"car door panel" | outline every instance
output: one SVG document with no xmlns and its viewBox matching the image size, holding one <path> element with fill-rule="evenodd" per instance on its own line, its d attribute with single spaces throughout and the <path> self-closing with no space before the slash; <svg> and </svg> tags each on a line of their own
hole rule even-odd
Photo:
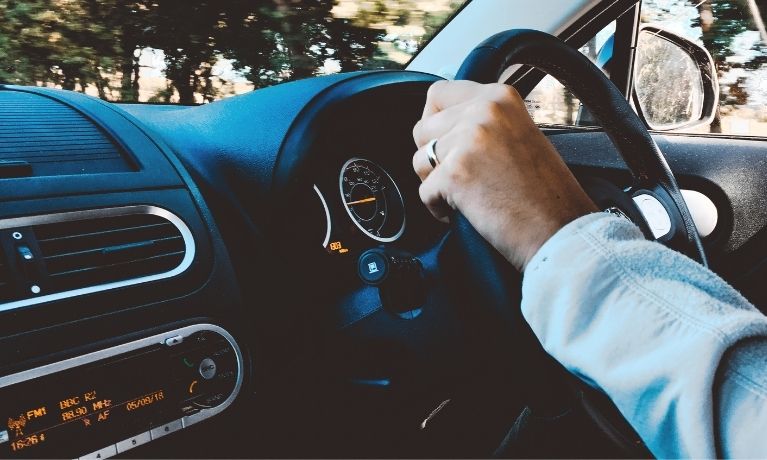
<svg viewBox="0 0 767 460">
<path fill-rule="evenodd" d="M 767 286 L 760 285 L 759 281 L 767 272 L 767 166 L 767 150 L 763 141 L 758 139 L 666 134 L 655 134 L 654 138 L 665 155 L 682 188 L 701 192 L 714 202 L 718 213 L 716 229 L 704 241 L 711 263 L 711 268 L 740 290 L 764 312 L 767 307 Z M 546 129 L 546 134 L 576 175 L 591 174 L 607 178 L 620 185 L 629 185 L 628 172 L 606 134 L 598 130 L 576 129 Z"/>
</svg>

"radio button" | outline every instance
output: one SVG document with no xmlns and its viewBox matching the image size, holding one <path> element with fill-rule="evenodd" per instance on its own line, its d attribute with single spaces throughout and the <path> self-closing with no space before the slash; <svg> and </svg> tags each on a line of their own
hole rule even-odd
<svg viewBox="0 0 767 460">
<path fill-rule="evenodd" d="M 200 412 L 201 408 L 192 401 L 186 401 L 181 403 L 181 411 L 184 416 L 192 415 Z"/>
<path fill-rule="evenodd" d="M 222 339 L 221 335 L 212 331 L 204 330 L 205 331 L 200 331 L 190 336 L 191 341 L 198 344 L 208 344 L 212 341 Z"/>
<path fill-rule="evenodd" d="M 117 449 L 115 445 L 112 445 L 81 457 L 79 459 L 104 459 L 109 458 L 117 454 Z"/>
<path fill-rule="evenodd" d="M 206 406 L 211 408 L 216 406 L 222 403 L 227 399 L 227 395 L 223 393 L 214 393 L 216 394 L 207 395 L 199 401 Z"/>
<path fill-rule="evenodd" d="M 199 373 L 204 379 L 209 380 L 216 376 L 217 368 L 216 362 L 210 358 L 205 358 L 200 362 L 199 369 Z"/>
<path fill-rule="evenodd" d="M 164 344 L 167 346 L 174 346 L 182 343 L 184 339 L 182 335 L 179 335 L 171 337 L 165 339 Z"/>
<path fill-rule="evenodd" d="M 151 436 L 149 430 L 126 440 L 117 443 L 116 448 L 118 453 L 121 453 L 131 449 L 147 443 L 151 441 Z"/>
<path fill-rule="evenodd" d="M 151 438 L 153 441 L 161 437 L 179 430 L 183 428 L 182 421 L 179 419 L 157 427 L 150 430 Z"/>
<path fill-rule="evenodd" d="M 212 357 L 218 358 L 226 356 L 232 355 L 234 350 L 232 348 L 227 342 L 220 342 L 216 348 L 213 348 L 214 351 L 211 354 Z"/>
</svg>

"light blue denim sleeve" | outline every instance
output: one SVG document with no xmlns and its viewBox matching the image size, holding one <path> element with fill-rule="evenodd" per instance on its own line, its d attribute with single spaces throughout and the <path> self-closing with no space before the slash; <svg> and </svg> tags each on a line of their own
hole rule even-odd
<svg viewBox="0 0 767 460">
<path fill-rule="evenodd" d="M 637 227 L 624 219 L 598 212 L 573 221 L 548 240 L 529 263 L 524 276 L 522 313 L 547 351 L 574 374 L 606 393 L 658 458 L 767 457 L 767 319 L 725 281 L 692 260 L 654 242 L 646 241 Z"/>
</svg>

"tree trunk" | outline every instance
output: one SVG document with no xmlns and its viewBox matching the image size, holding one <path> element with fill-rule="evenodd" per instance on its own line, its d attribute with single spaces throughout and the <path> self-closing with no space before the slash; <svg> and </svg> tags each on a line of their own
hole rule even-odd
<svg viewBox="0 0 767 460">
<path fill-rule="evenodd" d="M 105 79 L 99 76 L 96 80 L 95 83 L 98 93 L 98 97 L 103 100 L 108 101 L 108 97 L 106 91 L 106 84 Z"/>
<path fill-rule="evenodd" d="M 704 1 L 698 5 L 699 16 L 702 33 L 702 40 L 708 49 L 712 49 L 710 45 L 715 38 L 712 34 L 711 28 L 714 21 L 713 11 L 709 2 L 710 1 Z M 710 125 L 709 130 L 710 133 L 722 133 L 722 128 L 720 107 L 717 107 L 716 109 L 714 118 Z M 719 67 L 718 56 L 712 56 L 715 62 L 714 63 L 718 73 L 718 77 L 722 77 Z"/>
<path fill-rule="evenodd" d="M 75 78 L 66 72 L 64 72 L 64 74 L 62 82 L 62 89 L 67 90 L 75 90 L 76 84 Z"/>
<path fill-rule="evenodd" d="M 201 74 L 202 82 L 202 90 L 203 98 L 205 102 L 211 102 L 215 99 L 215 95 L 216 91 L 213 85 L 212 76 L 213 65 L 210 63 L 205 63 Z"/>
<path fill-rule="evenodd" d="M 125 49 L 123 51 L 120 67 L 121 71 L 121 78 L 120 97 L 122 101 L 136 101 L 138 94 L 136 90 L 137 86 L 137 77 L 135 83 L 136 87 L 134 89 L 134 81 L 133 76 L 135 55 L 134 57 L 135 48 L 128 44 L 124 44 Z"/>
<path fill-rule="evenodd" d="M 134 96 L 134 101 L 139 101 L 140 93 L 139 94 L 140 85 L 139 87 L 140 69 L 140 60 L 142 52 L 140 50 L 138 57 L 134 57 L 133 62 L 132 74 L 131 89 L 132 93 Z"/>
<path fill-rule="evenodd" d="M 194 94 L 194 88 L 192 74 L 192 65 L 187 61 L 185 60 L 178 68 L 171 80 L 179 94 L 179 103 L 185 105 L 191 105 L 195 103 Z"/>
</svg>

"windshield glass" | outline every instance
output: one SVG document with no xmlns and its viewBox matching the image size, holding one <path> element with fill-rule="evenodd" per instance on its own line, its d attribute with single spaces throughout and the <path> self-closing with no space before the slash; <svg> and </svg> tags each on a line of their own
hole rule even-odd
<svg viewBox="0 0 767 460">
<path fill-rule="evenodd" d="M 207 102 L 283 82 L 312 76 L 366 69 L 402 68 L 426 42 L 467 0 L 104 0 L 1 0 L 0 5 L 0 83 L 45 86 L 81 91 L 109 101 L 193 104 Z"/>
</svg>

